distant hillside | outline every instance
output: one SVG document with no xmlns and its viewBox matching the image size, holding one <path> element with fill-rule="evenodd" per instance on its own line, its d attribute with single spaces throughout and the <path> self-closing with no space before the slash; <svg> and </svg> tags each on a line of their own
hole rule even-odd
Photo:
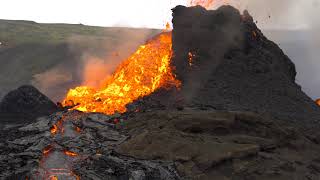
<svg viewBox="0 0 320 180">
<path fill-rule="evenodd" d="M 0 98 L 7 92 L 12 89 L 24 84 L 34 84 L 44 93 L 54 100 L 60 100 L 69 88 L 79 85 L 82 81 L 82 76 L 84 65 L 89 57 L 95 57 L 101 59 L 107 59 L 108 64 L 118 64 L 120 60 L 125 58 L 147 39 L 160 32 L 160 30 L 152 29 L 119 28 L 115 27 L 101 27 L 87 26 L 79 24 L 41 24 L 29 21 L 20 21 L 0 20 Z M 280 46 L 296 65 L 298 73 L 298 83 L 301 84 L 305 92 L 315 99 L 320 95 L 317 91 L 320 87 L 319 57 L 319 53 L 316 46 L 309 43 L 311 37 L 309 32 L 305 31 L 294 31 L 264 30 L 266 36 L 280 45 Z"/>
<path fill-rule="evenodd" d="M 86 57 L 93 56 L 102 59 L 108 57 L 116 52 L 117 56 L 113 58 L 116 61 L 127 56 L 148 38 L 159 32 L 159 30 L 151 29 L 136 29 L 132 28 L 102 27 L 87 26 L 79 24 L 41 24 L 29 21 L 22 21 L 0 20 L 0 98 L 8 91 L 20 85 L 34 83 L 49 96 L 56 100 L 61 99 L 67 89 L 81 82 L 81 71 Z M 50 86 L 46 85 L 43 87 L 43 82 L 34 82 L 35 77 L 44 77 L 51 76 L 50 73 L 60 76 L 50 78 L 52 82 Z M 49 76 L 46 72 L 50 71 Z M 69 78 L 60 78 L 66 76 Z M 41 79 L 39 81 L 47 81 Z M 45 75 L 41 76 L 42 72 Z"/>
</svg>

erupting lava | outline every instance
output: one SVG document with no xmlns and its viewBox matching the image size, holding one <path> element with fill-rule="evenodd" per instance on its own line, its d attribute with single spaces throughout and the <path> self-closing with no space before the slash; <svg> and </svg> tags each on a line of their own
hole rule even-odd
<svg viewBox="0 0 320 180">
<path fill-rule="evenodd" d="M 189 0 L 188 4 L 190 5 L 188 6 L 195 6 L 199 5 L 205 8 L 209 8 L 214 4 L 215 0 Z"/>
<path fill-rule="evenodd" d="M 170 64 L 172 53 L 172 42 L 171 33 L 162 33 L 145 44 L 139 47 L 137 51 L 124 61 L 120 65 L 116 70 L 113 75 L 104 82 L 99 90 L 86 86 L 82 86 L 69 90 L 69 91 L 63 103 L 64 106 L 69 106 L 71 101 L 76 105 L 75 109 L 86 112 L 99 112 L 107 114 L 113 114 L 117 112 L 121 113 L 126 111 L 126 105 L 142 97 L 150 94 L 161 87 L 167 88 L 168 87 L 179 87 L 180 83 L 172 72 Z"/>
</svg>

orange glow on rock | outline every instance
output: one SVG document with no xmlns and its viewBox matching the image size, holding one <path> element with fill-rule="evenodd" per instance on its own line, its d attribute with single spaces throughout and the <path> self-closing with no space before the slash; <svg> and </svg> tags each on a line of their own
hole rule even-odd
<svg viewBox="0 0 320 180">
<path fill-rule="evenodd" d="M 78 154 L 74 152 L 65 150 L 64 153 L 68 156 L 74 157 L 79 155 Z"/>
<path fill-rule="evenodd" d="M 58 180 L 58 177 L 56 176 L 52 176 L 51 175 L 50 180 Z"/>
<path fill-rule="evenodd" d="M 188 60 L 189 66 L 192 66 L 193 65 L 193 61 L 195 56 L 193 53 L 189 52 L 188 55 Z"/>
<path fill-rule="evenodd" d="M 81 132 L 81 128 L 80 128 L 76 126 L 75 128 L 76 132 L 80 133 Z"/>
<path fill-rule="evenodd" d="M 48 146 L 45 148 L 44 147 L 43 154 L 44 156 L 45 154 L 45 156 L 49 154 L 53 148 L 54 147 L 50 145 Z"/>
<path fill-rule="evenodd" d="M 53 135 L 57 133 L 58 129 L 57 125 L 53 125 L 50 129 L 51 134 L 53 134 Z"/>
<path fill-rule="evenodd" d="M 98 112 L 108 114 L 113 114 L 117 112 L 122 113 L 126 111 L 126 105 L 142 97 L 149 95 L 153 92 L 162 87 L 164 88 L 179 87 L 180 83 L 172 72 L 170 64 L 172 55 L 172 37 L 171 33 L 163 33 L 152 39 L 145 44 L 139 47 L 138 50 L 127 59 L 122 62 L 111 77 L 110 77 L 102 84 L 100 89 L 96 89 L 88 86 L 82 86 L 69 90 L 64 101 L 64 106 L 68 105 L 70 101 L 77 105 L 74 109 L 85 112 Z M 106 77 L 100 77 L 103 79 Z"/>
</svg>

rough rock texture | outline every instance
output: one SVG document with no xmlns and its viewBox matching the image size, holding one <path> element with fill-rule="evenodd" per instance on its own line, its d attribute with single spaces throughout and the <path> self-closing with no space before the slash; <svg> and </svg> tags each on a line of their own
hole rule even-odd
<svg viewBox="0 0 320 180">
<path fill-rule="evenodd" d="M 123 132 L 126 132 L 130 138 L 124 142 L 115 150 L 119 153 L 141 159 L 152 160 L 160 160 L 173 161 L 179 173 L 182 178 L 189 179 L 246 180 L 290 180 L 294 179 L 305 180 L 310 179 L 315 180 L 320 178 L 320 171 L 316 171 L 320 164 L 318 160 L 320 147 L 304 137 L 294 128 L 287 125 L 280 125 L 269 117 L 247 112 L 202 111 L 191 109 L 186 109 L 182 111 L 157 111 L 139 114 L 126 122 L 123 126 Z"/>
<path fill-rule="evenodd" d="M 172 62 L 176 69 L 177 78 L 183 81 L 182 91 L 184 96 L 185 103 L 189 106 L 221 110 L 238 110 L 272 114 L 275 118 L 291 122 L 299 126 L 304 130 L 312 130 L 316 131 L 320 126 L 320 108 L 302 91 L 300 86 L 295 83 L 295 79 L 296 73 L 294 64 L 291 61 L 276 44 L 268 40 L 257 27 L 253 21 L 253 18 L 245 11 L 242 16 L 239 11 L 230 6 L 224 6 L 215 11 L 208 11 L 199 6 L 188 8 L 181 6 L 177 6 L 173 11 L 173 40 L 174 58 Z M 188 60 L 191 56 L 191 66 Z"/>
<path fill-rule="evenodd" d="M 26 85 L 19 88 L 8 93 L 2 100 L 0 104 L 0 120 L 3 122 L 15 123 L 20 122 L 26 123 L 26 122 L 34 120 L 39 117 L 49 115 L 57 111 L 58 107 L 51 100 L 36 89 L 35 87 Z"/>
<path fill-rule="evenodd" d="M 248 112 L 202 111 L 195 109 L 185 109 L 181 111 L 171 110 L 163 110 L 122 115 L 107 116 L 102 114 L 82 113 L 74 111 L 56 113 L 48 117 L 42 117 L 35 122 L 25 126 L 10 127 L 0 131 L 0 179 L 44 179 L 55 176 L 59 179 L 89 179 L 96 180 L 103 179 L 136 180 L 159 179 L 165 180 L 186 179 L 251 180 L 290 180 L 294 179 L 305 180 L 318 180 L 320 176 L 320 146 L 307 139 L 294 128 L 286 124 L 279 124 L 269 117 Z M 50 132 L 56 124 L 56 131 Z"/>
<path fill-rule="evenodd" d="M 0 131 L 0 179 L 48 179 L 55 176 L 59 179 L 69 179 L 76 180 L 78 176 L 82 179 L 94 180 L 105 179 L 125 179 L 140 180 L 151 179 L 172 180 L 180 178 L 176 172 L 172 162 L 156 160 L 144 160 L 125 156 L 115 153 L 113 149 L 123 142 L 129 137 L 120 133 L 111 122 L 114 118 L 119 117 L 118 115 L 112 116 L 107 116 L 100 114 L 87 114 L 74 111 L 70 112 L 59 112 L 47 117 L 40 118 L 34 123 L 24 126 L 10 127 Z M 76 154 L 67 155 L 66 151 Z M 56 131 L 50 132 L 55 127 Z"/>
</svg>

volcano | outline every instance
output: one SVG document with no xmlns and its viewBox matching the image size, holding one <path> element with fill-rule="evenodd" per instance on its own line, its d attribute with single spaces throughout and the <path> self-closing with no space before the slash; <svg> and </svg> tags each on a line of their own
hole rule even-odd
<svg viewBox="0 0 320 180">
<path fill-rule="evenodd" d="M 249 13 L 245 11 L 241 14 L 238 10 L 230 6 L 223 6 L 216 10 L 207 10 L 200 6 L 190 7 L 178 6 L 173 9 L 173 31 L 160 34 L 139 48 L 135 53 L 122 63 L 112 76 L 103 83 L 98 90 L 83 85 L 70 90 L 62 104 L 72 109 L 58 108 L 38 91 L 25 97 L 25 101 L 17 101 L 21 96 L 10 95 L 1 103 L 8 107 L 27 107 L 23 114 L 34 114 L 34 109 L 29 107 L 27 102 L 33 102 L 31 107 L 42 107 L 41 103 L 45 101 L 52 115 L 39 117 L 20 125 L 4 127 L 0 132 L 0 177 L 4 179 L 131 179 L 135 180 L 156 179 L 227 179 L 246 180 L 271 179 L 280 180 L 303 179 L 307 180 L 320 178 L 319 138 L 317 134 L 319 127 L 320 110 L 318 105 L 307 96 L 295 82 L 296 71 L 294 65 L 276 44 L 268 40 L 257 27 Z M 21 88 L 18 94 L 25 94 L 25 88 Z"/>
</svg>

